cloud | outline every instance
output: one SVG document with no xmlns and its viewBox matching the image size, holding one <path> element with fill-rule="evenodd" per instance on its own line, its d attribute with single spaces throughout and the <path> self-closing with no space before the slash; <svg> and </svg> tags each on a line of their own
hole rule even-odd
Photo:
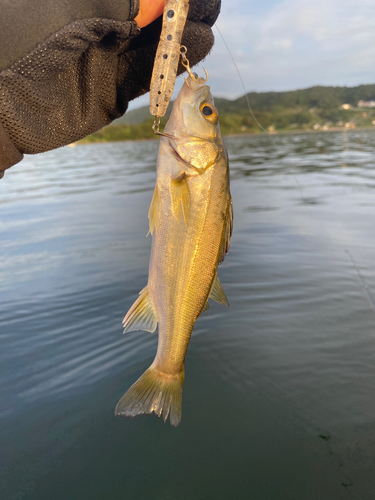
<svg viewBox="0 0 375 500">
<path fill-rule="evenodd" d="M 313 4 L 306 0 L 287 0 L 271 4 L 269 8 L 254 14 L 252 10 L 252 2 L 238 1 L 230 6 L 223 5 L 223 10 L 217 24 L 231 50 L 244 79 L 248 90 L 285 90 L 311 86 L 316 84 L 333 85 L 354 85 L 366 82 L 374 82 L 373 67 L 375 56 L 375 16 L 373 16 L 373 2 L 368 0 L 357 0 L 355 5 L 347 0 L 315 0 Z M 217 35 L 217 43 L 208 61 L 212 76 L 211 84 L 213 88 L 217 86 L 219 95 L 241 95 L 242 91 L 232 63 L 223 43 Z"/>
<path fill-rule="evenodd" d="M 222 3 L 222 11 L 217 21 L 217 25 L 232 53 L 234 59 L 246 86 L 247 91 L 289 90 L 317 85 L 333 85 L 350 86 L 375 82 L 373 68 L 375 60 L 375 29 L 374 0 L 322 0 L 263 0 L 227 0 Z M 206 67 L 210 76 L 209 82 L 214 95 L 234 98 L 243 95 L 244 91 L 229 53 L 216 28 L 214 27 L 216 42 L 212 53 L 198 67 L 198 74 L 203 73 L 202 66 Z M 143 97 L 143 101 L 136 101 L 132 107 L 147 104 L 147 97 Z M 175 95 L 181 87 L 183 79 L 177 79 Z"/>
</svg>

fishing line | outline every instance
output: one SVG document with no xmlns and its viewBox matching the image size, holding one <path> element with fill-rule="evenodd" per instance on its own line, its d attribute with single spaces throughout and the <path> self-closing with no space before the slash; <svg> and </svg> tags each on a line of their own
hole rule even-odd
<svg viewBox="0 0 375 500">
<path fill-rule="evenodd" d="M 370 288 L 366 282 L 352 254 L 349 250 L 346 248 L 342 250 L 346 253 L 353 268 L 355 270 L 362 289 L 364 289 L 364 293 L 369 302 L 371 309 L 375 312 L 375 299 L 372 293 Z M 315 222 L 318 222 L 320 225 L 321 231 L 325 236 L 328 240 L 335 242 L 331 235 L 326 229 L 324 224 L 322 220 L 315 218 L 309 206 L 307 204 L 307 210 L 311 219 Z M 303 202 L 303 191 L 304 187 L 300 184 L 294 174 L 292 174 L 294 180 L 298 187 L 300 194 L 301 201 Z"/>
<path fill-rule="evenodd" d="M 244 95 L 248 106 L 249 111 L 254 121 L 260 129 L 264 132 L 269 136 L 271 135 L 260 124 L 254 115 L 253 111 L 252 111 L 248 97 L 246 88 L 235 60 L 220 30 L 216 22 L 215 26 L 229 54 L 231 58 L 241 83 L 244 91 Z M 365 291 L 366 296 L 369 301 L 371 308 L 375 313 L 375 301 L 374 297 L 371 292 L 370 288 L 365 281 L 355 261 L 353 256 L 349 250 L 345 248 L 344 252 L 347 254 L 352 265 L 355 270 L 362 287 Z M 302 192 L 303 188 L 300 184 L 295 175 L 292 172 L 292 176 L 297 186 L 300 193 L 301 201 L 303 201 L 303 197 Z M 311 218 L 316 221 L 315 217 L 312 214 L 309 206 L 307 206 L 308 211 Z M 327 231 L 326 231 L 322 221 L 320 219 L 319 222 L 324 232 L 328 235 Z"/>
<path fill-rule="evenodd" d="M 352 254 L 348 249 L 344 249 L 344 252 L 348 255 L 350 262 L 355 270 L 362 287 L 365 291 L 365 294 L 368 300 L 372 310 L 373 310 L 375 314 L 375 300 L 369 287 L 365 281 L 354 258 Z M 242 78 L 237 65 L 233 56 L 216 22 L 215 26 L 231 58 L 243 88 L 245 95 L 244 94 L 248 107 L 249 111 L 254 121 L 262 131 L 263 131 L 269 136 L 271 135 L 262 127 L 256 118 L 251 108 L 246 89 Z M 292 176 L 295 182 L 300 193 L 301 200 L 303 203 L 303 197 L 302 192 L 303 188 L 300 184 L 295 175 L 292 172 Z M 332 239 L 328 234 L 326 230 L 322 221 L 318 220 L 324 233 L 328 236 L 329 239 Z M 316 222 L 317 222 L 311 211 L 309 206 L 307 206 L 307 209 L 311 218 Z"/>
<path fill-rule="evenodd" d="M 349 259 L 350 263 L 355 271 L 362 288 L 364 290 L 364 294 L 368 300 L 370 306 L 375 314 L 375 299 L 368 284 L 366 282 L 355 260 L 353 255 L 348 248 L 344 248 L 346 249 L 342 249 L 347 255 Z M 334 240 L 328 232 L 325 227 L 323 221 L 314 217 L 309 207 L 307 205 L 308 211 L 310 216 L 314 221 L 319 223 L 321 227 L 322 233 L 324 233 L 327 239 L 334 242 Z M 299 184 L 300 188 L 300 193 L 303 188 Z M 296 177 L 294 181 L 297 181 Z"/>
<path fill-rule="evenodd" d="M 319 438 L 324 439 L 329 452 L 338 462 L 339 468 L 341 472 L 347 479 L 346 483 L 342 482 L 342 485 L 351 497 L 357 499 L 358 497 L 349 489 L 354 483 L 350 476 L 345 472 L 344 465 L 339 456 L 339 455 L 334 452 L 331 445 L 328 441 L 331 436 L 329 435 L 319 434 Z M 365 281 L 355 260 L 351 252 L 347 249 L 344 250 L 348 256 L 351 263 L 357 274 L 359 280 L 364 290 L 373 311 L 375 312 L 375 300 L 369 287 Z M 232 60 L 242 85 L 249 110 L 252 117 L 259 128 L 269 136 L 271 135 L 259 124 L 252 111 L 245 86 L 236 63 L 228 46 L 216 23 L 215 26 Z M 323 231 L 329 239 L 333 239 L 326 230 L 322 220 L 316 220 L 311 211 L 310 207 L 307 204 L 307 209 L 310 216 L 315 222 L 319 222 Z M 296 177 L 292 172 L 292 176 L 297 186 L 300 193 L 300 198 L 303 203 L 303 188 Z"/>
<path fill-rule="evenodd" d="M 244 94 L 248 107 L 249 111 L 254 121 L 259 128 L 268 135 L 270 135 L 262 126 L 258 121 L 254 115 L 254 114 L 251 108 L 246 89 L 242 78 L 234 58 L 225 40 L 218 27 L 217 23 L 215 23 L 215 26 L 228 52 L 231 58 L 236 70 L 243 88 L 245 95 Z"/>
<path fill-rule="evenodd" d="M 366 283 L 359 268 L 356 263 L 351 253 L 348 249 L 345 249 L 345 251 L 348 255 L 351 262 L 354 268 L 355 269 L 359 279 L 365 291 L 371 306 L 375 313 L 375 300 L 368 285 Z"/>
</svg>

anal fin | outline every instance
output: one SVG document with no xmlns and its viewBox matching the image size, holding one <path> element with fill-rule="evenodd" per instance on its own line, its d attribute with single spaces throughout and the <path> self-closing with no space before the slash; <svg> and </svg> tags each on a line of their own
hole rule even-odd
<svg viewBox="0 0 375 500">
<path fill-rule="evenodd" d="M 217 271 L 216 270 L 209 297 L 219 303 L 224 305 L 229 306 L 229 303 L 221 284 L 219 280 Z"/>
<path fill-rule="evenodd" d="M 208 298 L 204 305 L 202 311 L 203 312 L 208 310 L 210 306 L 209 307 L 209 303 Z"/>
<path fill-rule="evenodd" d="M 154 332 L 157 326 L 157 322 L 155 318 L 154 310 L 148 294 L 148 290 L 146 286 L 140 293 L 140 295 L 129 310 L 123 321 L 124 333 L 139 330 Z"/>
</svg>

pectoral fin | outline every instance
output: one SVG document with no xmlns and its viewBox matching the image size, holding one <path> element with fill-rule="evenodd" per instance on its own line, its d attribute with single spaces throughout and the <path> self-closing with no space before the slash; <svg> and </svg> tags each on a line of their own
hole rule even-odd
<svg viewBox="0 0 375 500">
<path fill-rule="evenodd" d="M 188 225 L 190 218 L 190 194 L 187 179 L 187 175 L 183 172 L 179 177 L 171 179 L 170 189 L 172 206 L 172 210 L 178 221 L 180 221 L 182 214 L 186 226 Z"/>
<path fill-rule="evenodd" d="M 233 209 L 232 200 L 230 196 L 229 203 L 227 213 L 226 220 L 223 233 L 219 251 L 219 259 L 218 263 L 220 264 L 224 261 L 225 257 L 229 250 L 230 243 L 230 239 L 232 234 L 233 226 Z"/>
<path fill-rule="evenodd" d="M 149 222 L 149 233 L 153 234 L 153 232 L 157 225 L 158 201 L 159 203 L 158 188 L 156 184 L 148 214 Z"/>
<path fill-rule="evenodd" d="M 142 330 L 152 332 L 156 331 L 157 323 L 152 304 L 148 295 L 148 290 L 146 286 L 140 293 L 140 295 L 126 315 L 123 321 L 124 333 L 137 330 Z"/>
<path fill-rule="evenodd" d="M 216 271 L 209 296 L 212 299 L 219 303 L 224 305 L 229 306 L 229 303 L 221 284 L 219 280 L 217 272 Z"/>
</svg>

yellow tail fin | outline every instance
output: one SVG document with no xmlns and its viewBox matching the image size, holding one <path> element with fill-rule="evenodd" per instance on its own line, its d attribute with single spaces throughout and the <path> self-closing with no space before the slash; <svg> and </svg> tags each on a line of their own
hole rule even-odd
<svg viewBox="0 0 375 500">
<path fill-rule="evenodd" d="M 176 375 L 171 375 L 161 372 L 155 368 L 150 367 L 130 388 L 122 397 L 117 404 L 115 410 L 115 416 L 122 416 L 133 417 L 142 414 L 149 414 L 153 412 L 160 417 L 161 415 L 165 422 L 169 415 L 171 425 L 177 427 L 181 421 L 182 409 L 182 396 L 184 376 L 184 371 Z"/>
</svg>

